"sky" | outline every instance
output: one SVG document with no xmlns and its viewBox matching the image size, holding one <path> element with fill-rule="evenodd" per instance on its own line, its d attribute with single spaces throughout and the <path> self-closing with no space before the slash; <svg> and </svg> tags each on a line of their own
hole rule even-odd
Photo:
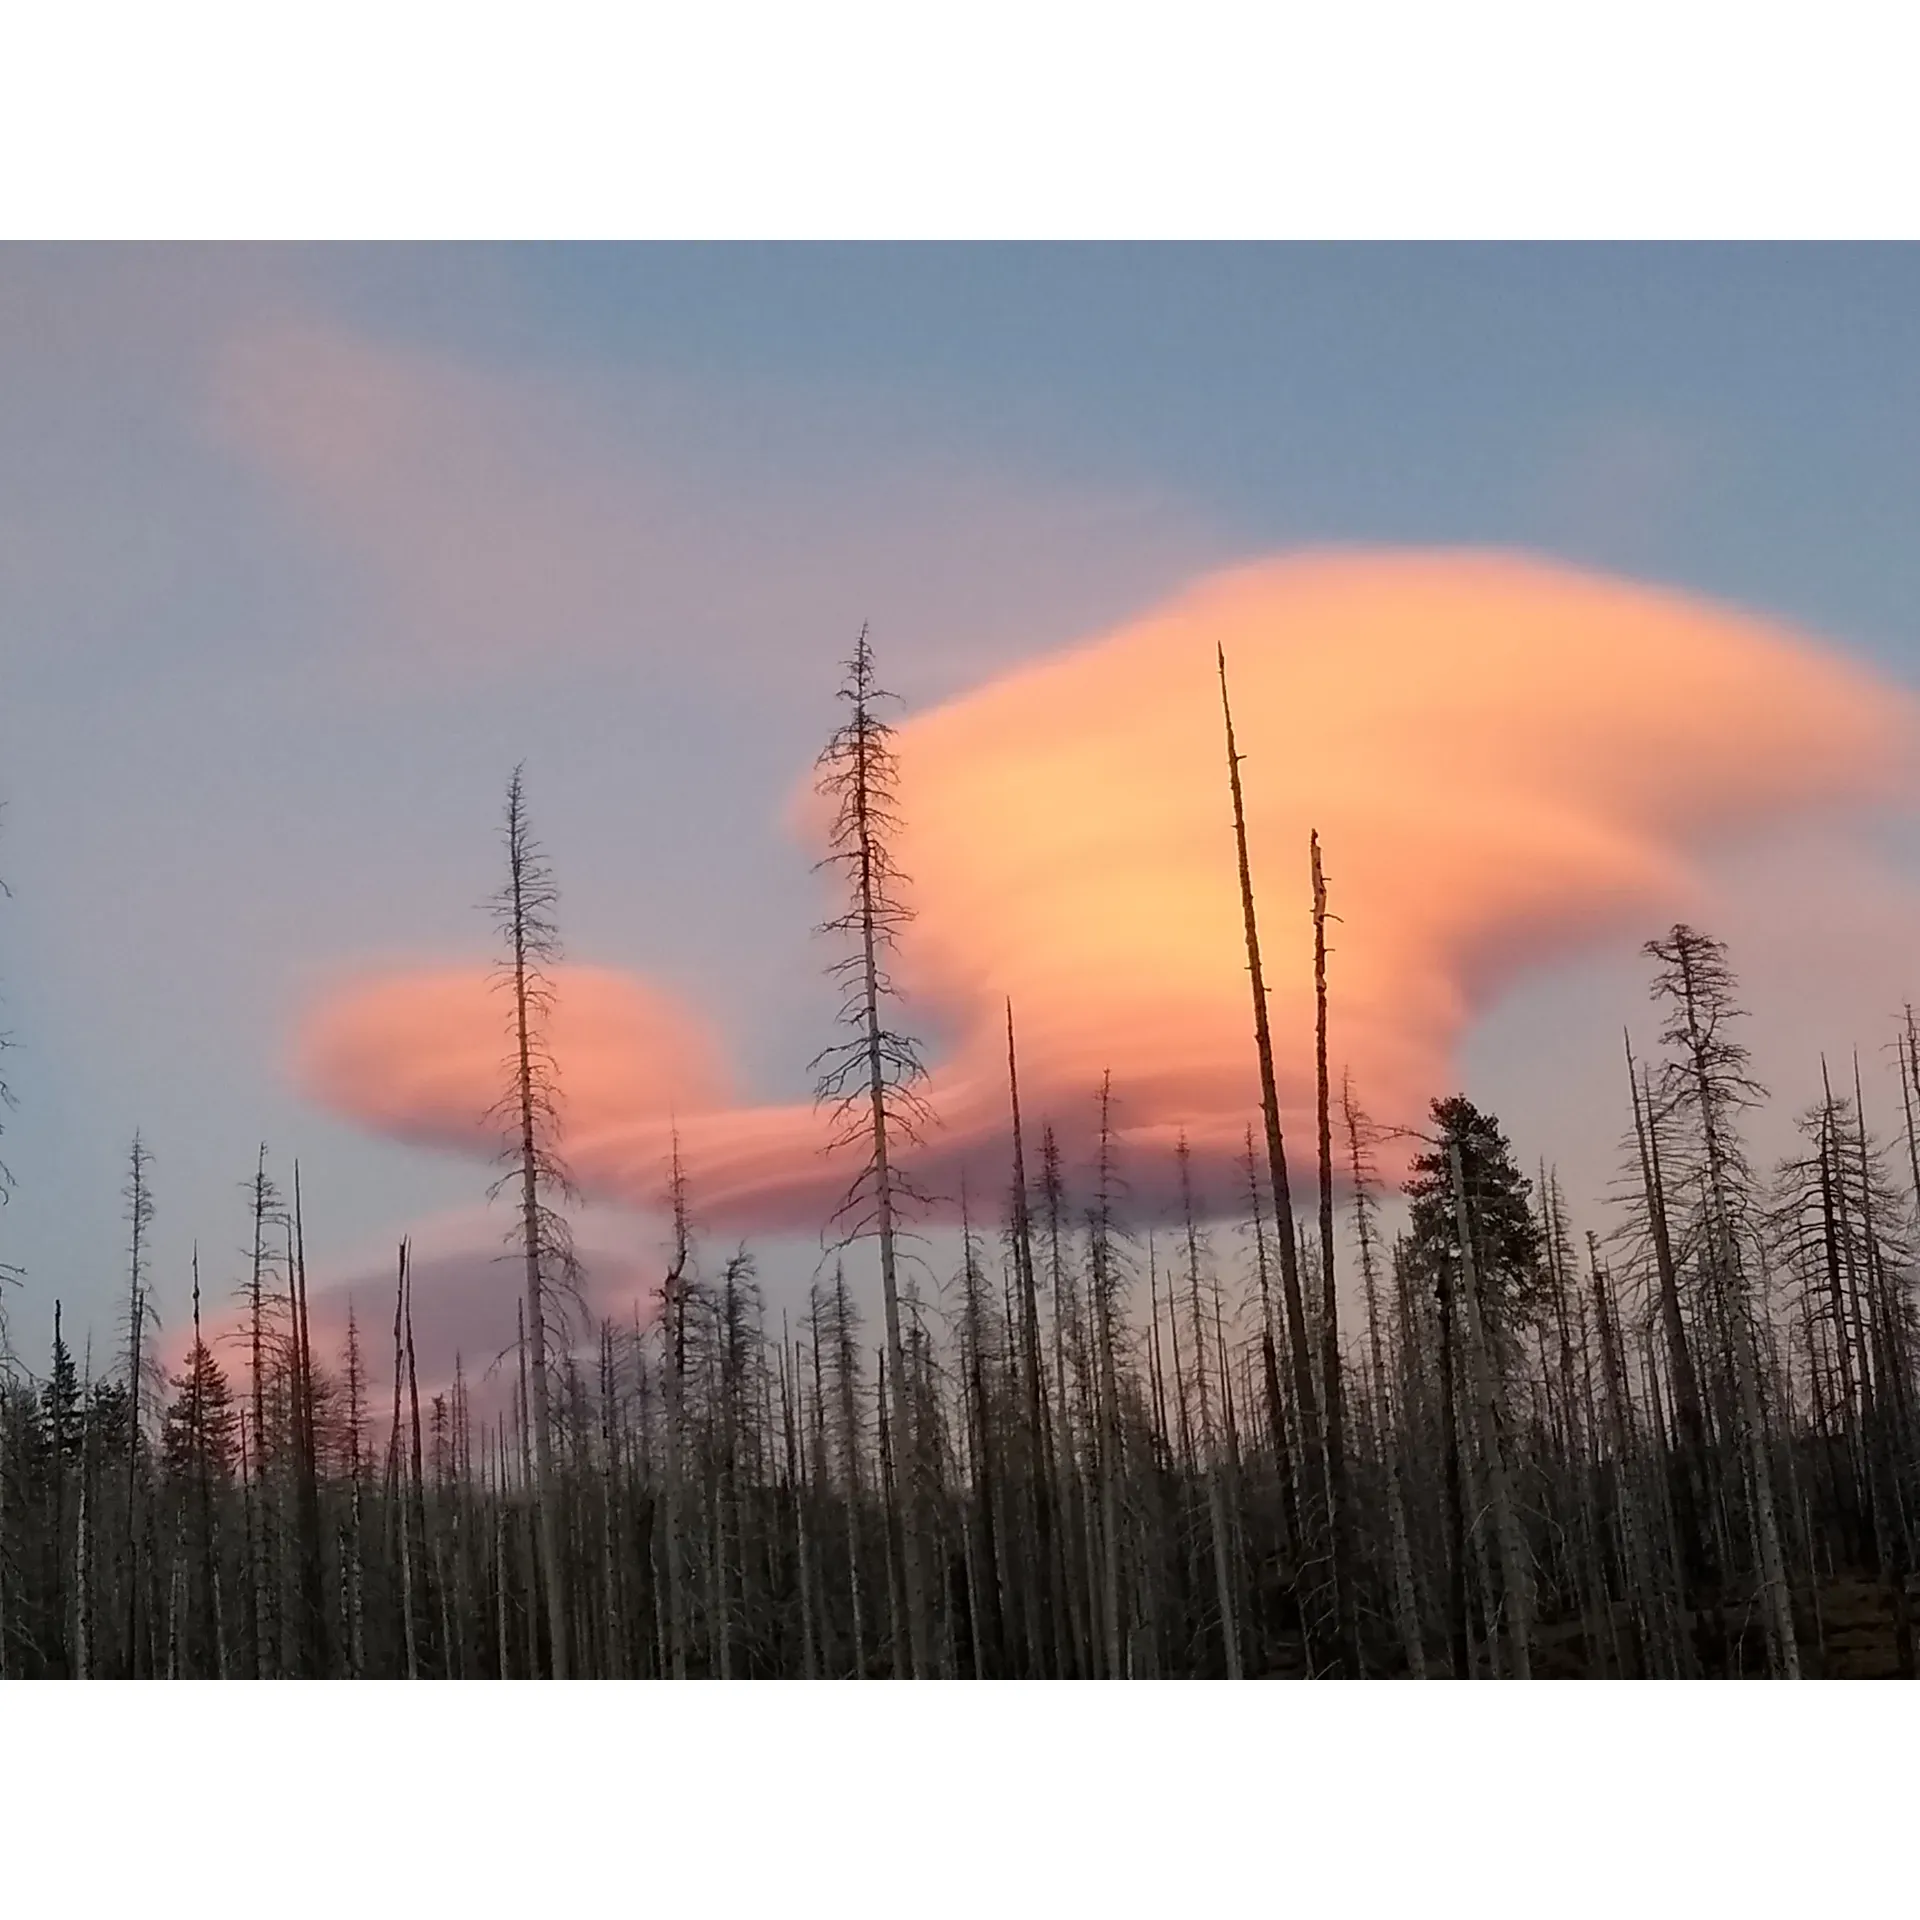
<svg viewBox="0 0 1920 1920">
<path fill-rule="evenodd" d="M 542 247 L 0 248 L 0 1024 L 12 1034 L 0 1256 L 25 1270 L 6 1302 L 16 1346 L 41 1348 L 55 1299 L 107 1343 L 125 1282 L 121 1187 L 134 1128 L 154 1152 L 156 1297 L 178 1331 L 194 1242 L 210 1296 L 239 1277 L 246 1180 L 263 1139 L 283 1180 L 298 1156 L 315 1272 L 372 1318 L 393 1241 L 413 1231 L 469 1356 L 493 1338 L 485 1169 L 431 1093 L 446 1047 L 469 1049 L 507 775 L 521 761 L 574 964 L 582 1139 L 598 1181 L 582 1234 L 611 1302 L 644 1290 L 659 1235 L 643 1210 L 663 1106 L 704 1124 L 743 1198 L 715 1233 L 762 1232 L 773 1293 L 795 1301 L 817 1249 L 807 1063 L 834 1034 L 808 767 L 835 720 L 838 661 L 870 622 L 919 802 L 921 1026 L 961 1144 L 990 1137 L 986 1039 L 1002 991 L 1032 1003 L 1035 1092 L 1067 1118 L 1109 1020 L 1145 1125 L 1174 1115 L 1228 1138 L 1244 1075 L 1202 962 L 1140 936 L 1206 857 L 1198 652 L 1234 645 L 1256 828 L 1290 845 L 1308 814 L 1325 830 L 1357 1055 L 1387 1106 L 1459 1084 L 1501 1114 L 1523 1158 L 1559 1162 L 1583 1224 L 1599 1226 L 1621 1113 L 1620 1029 L 1652 1036 L 1639 943 L 1684 909 L 1729 939 L 1755 1014 L 1749 1039 L 1785 1117 L 1857 1043 L 1883 1125 L 1898 1095 L 1879 1067 L 1920 921 L 1907 725 L 1920 659 L 1920 559 L 1907 520 L 1920 476 L 1920 372 L 1902 324 L 1920 292 L 1913 249 L 1841 247 Z M 1086 893 L 1069 984 L 1049 981 L 1069 950 L 1019 875 L 1021 848 L 1117 881 Z M 1103 764 L 1096 839 L 1017 802 Z M 1271 852 L 1270 938 L 1297 941 L 1296 872 Z M 1441 874 L 1452 918 L 1410 905 L 1409 877 Z M 1177 897 L 1168 924 L 1211 925 L 1219 892 Z M 1438 996 L 1412 1028 L 1390 1013 L 1411 981 Z M 1410 689 L 1395 734 L 1366 689 Z"/>
</svg>

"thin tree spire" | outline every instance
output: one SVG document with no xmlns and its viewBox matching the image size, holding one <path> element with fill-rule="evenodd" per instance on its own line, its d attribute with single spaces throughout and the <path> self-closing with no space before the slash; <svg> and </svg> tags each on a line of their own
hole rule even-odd
<svg viewBox="0 0 1920 1920">
<path fill-rule="evenodd" d="M 1216 647 L 1244 929 L 1270 1186 L 1273 1198 L 1294 1395 L 1303 1432 L 1312 1454 L 1323 1494 L 1327 1484 L 1327 1450 L 1303 1306 L 1296 1235 L 1276 1079 L 1266 984 L 1262 966 L 1240 770 L 1242 756 L 1237 753 L 1223 646 Z"/>
<path fill-rule="evenodd" d="M 864 1159 L 836 1213 L 842 1244 L 869 1235 L 877 1245 L 883 1296 L 892 1453 L 903 1516 L 900 1532 L 910 1671 L 917 1677 L 931 1672 L 931 1628 L 920 1532 L 923 1441 L 913 1417 L 904 1353 L 898 1272 L 901 1207 L 920 1198 L 897 1164 L 897 1147 L 914 1142 L 929 1115 L 918 1087 L 926 1075 L 916 1042 L 884 1017 L 895 990 L 886 964 L 912 915 L 892 847 L 900 828 L 893 732 L 878 710 L 891 696 L 877 684 L 868 628 L 863 623 L 838 694 L 848 712 L 816 763 L 816 790 L 835 806 L 828 853 L 819 864 L 845 878 L 849 905 L 819 929 L 848 939 L 850 950 L 828 970 L 844 991 L 839 1021 L 853 1036 L 815 1056 L 816 1099 L 828 1109 L 835 1147 L 858 1146 Z"/>
<path fill-rule="evenodd" d="M 506 950 L 494 982 L 508 996 L 510 1053 L 505 1091 L 491 1113 L 505 1133 L 502 1155 L 508 1167 L 490 1193 L 517 1187 L 517 1217 L 511 1236 L 522 1262 L 532 1436 L 537 1478 L 534 1494 L 552 1676 L 565 1679 L 569 1670 L 568 1596 L 558 1514 L 560 1492 L 554 1454 L 550 1377 L 553 1341 L 566 1335 L 568 1305 L 577 1293 L 578 1267 L 569 1226 L 558 1204 L 574 1195 L 572 1179 L 560 1152 L 559 1073 L 545 1031 L 556 999 L 551 970 L 562 954 L 555 914 L 559 895 L 550 864 L 532 834 L 525 801 L 523 766 L 516 766 L 509 783 L 503 831 L 508 877 L 490 904 Z"/>
</svg>

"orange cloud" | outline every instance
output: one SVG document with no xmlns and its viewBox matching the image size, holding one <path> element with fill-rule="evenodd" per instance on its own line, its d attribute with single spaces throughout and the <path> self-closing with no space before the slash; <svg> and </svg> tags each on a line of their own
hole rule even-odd
<svg viewBox="0 0 1920 1920">
<path fill-rule="evenodd" d="M 902 943 L 900 981 L 955 1038 L 929 1089 L 942 1123 L 922 1165 L 946 1183 L 973 1157 L 999 1181 L 1005 1116 L 1002 996 L 1019 1011 L 1026 1110 L 1082 1145 L 1099 1076 L 1110 1067 L 1135 1146 L 1169 1145 L 1180 1128 L 1216 1163 L 1234 1151 L 1257 1101 L 1214 655 L 1224 645 L 1232 678 L 1283 1098 L 1302 1146 L 1313 1081 L 1307 833 L 1321 831 L 1334 913 L 1332 1051 L 1380 1115 L 1408 1119 L 1449 1080 L 1451 1052 L 1471 1016 L 1520 972 L 1619 924 L 1653 924 L 1698 897 L 1697 858 L 1723 835 L 1897 795 L 1916 716 L 1907 696 L 1776 626 L 1667 592 L 1492 553 L 1362 553 L 1278 560 L 1207 579 L 1149 616 L 905 722 L 899 731 L 904 866 L 918 916 Z M 712 1053 L 686 1019 L 629 983 L 646 1016 L 595 1028 L 617 975 L 567 990 L 554 1038 L 568 1086 L 571 1157 L 587 1187 L 607 1197 L 651 1202 L 667 1147 L 664 1085 L 700 1086 L 678 1102 L 685 1155 L 710 1217 L 760 1225 L 813 1224 L 847 1175 L 821 1155 L 822 1127 L 807 1102 L 746 1109 L 724 1104 Z M 451 974 L 333 1000 L 306 1029 L 303 1083 L 335 1109 L 392 1132 L 467 1143 L 497 1075 L 497 1028 L 467 975 Z M 801 798 L 795 824 L 817 845 L 822 823 L 817 801 Z"/>
<path fill-rule="evenodd" d="M 344 986 L 309 1016 L 296 1041 L 292 1066 L 298 1082 L 317 1100 L 398 1138 L 467 1149 L 494 1144 L 484 1116 L 499 1097 L 509 1053 L 510 1002 L 485 969 L 451 967 L 366 978 Z M 556 999 L 547 1035 L 552 1050 L 564 1064 L 568 1100 L 583 1117 L 618 1115 L 664 1123 L 674 1112 L 697 1113 L 727 1104 L 728 1087 L 718 1054 L 695 1020 L 653 985 L 607 969 L 569 965 L 555 970 Z"/>
</svg>

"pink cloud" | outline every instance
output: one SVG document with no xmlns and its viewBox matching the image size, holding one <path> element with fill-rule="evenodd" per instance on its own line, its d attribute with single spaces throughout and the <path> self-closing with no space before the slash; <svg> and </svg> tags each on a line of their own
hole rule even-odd
<svg viewBox="0 0 1920 1920">
<path fill-rule="evenodd" d="M 1216 576 L 1103 638 L 1009 673 L 901 725 L 902 858 L 918 913 L 900 955 L 902 984 L 951 1037 L 929 1090 L 942 1124 L 921 1159 L 923 1179 L 949 1187 L 969 1161 L 999 1182 L 1005 1124 L 1003 995 L 1019 1009 L 1026 1109 L 1084 1148 L 1100 1073 L 1111 1067 L 1129 1140 L 1158 1159 L 1181 1129 L 1221 1175 L 1257 1105 L 1213 655 L 1224 645 L 1231 664 L 1284 1104 L 1303 1148 L 1312 1083 L 1306 836 L 1321 831 L 1335 912 L 1332 1051 L 1382 1118 L 1408 1119 L 1449 1082 L 1466 1025 L 1527 971 L 1623 929 L 1652 928 L 1708 898 L 1701 859 L 1729 838 L 1904 794 L 1913 703 L 1869 674 L 1766 622 L 1650 588 L 1494 554 L 1362 553 L 1275 561 Z M 810 1103 L 727 1103 L 710 1044 L 642 987 L 616 1019 L 612 975 L 594 974 L 555 1039 L 568 1091 L 568 1154 L 591 1192 L 643 1205 L 657 1198 L 669 1133 L 663 1087 L 700 1087 L 677 1105 L 686 1160 L 710 1219 L 764 1228 L 818 1223 L 845 1181 Z M 346 987 L 314 1011 L 299 1042 L 301 1082 L 334 1110 L 400 1136 L 472 1145 L 499 1044 L 476 974 L 448 973 L 371 990 Z M 793 817 L 817 847 L 820 810 L 803 796 Z"/>
<path fill-rule="evenodd" d="M 500 1093 L 509 1053 L 510 1001 L 484 969 L 452 967 L 362 978 L 315 1011 L 296 1039 L 293 1074 L 313 1096 L 403 1138 L 468 1149 L 490 1143 L 483 1118 Z M 555 1053 L 566 1062 L 567 1095 L 575 1111 L 586 1117 L 616 1113 L 664 1121 L 675 1112 L 693 1114 L 729 1103 L 727 1079 L 716 1048 L 693 1015 L 653 984 L 603 968 L 568 966 L 555 971 L 556 1002 L 548 1034 Z"/>
</svg>

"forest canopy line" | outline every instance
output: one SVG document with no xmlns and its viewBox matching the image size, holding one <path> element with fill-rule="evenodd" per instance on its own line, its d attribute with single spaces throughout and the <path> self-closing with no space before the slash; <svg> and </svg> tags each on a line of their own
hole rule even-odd
<svg viewBox="0 0 1920 1920">
<path fill-rule="evenodd" d="M 1552 1168 L 1525 1171 L 1498 1118 L 1458 1093 L 1429 1098 L 1413 1140 L 1403 1231 L 1389 1233 L 1379 1161 L 1408 1132 L 1369 1119 L 1367 1079 L 1328 1045 L 1341 988 L 1339 842 L 1298 849 L 1314 957 L 1305 985 L 1274 959 L 1273 920 L 1303 906 L 1256 893 L 1252 799 L 1266 765 L 1239 750 L 1228 652 L 1215 653 L 1215 859 L 1234 885 L 1239 1047 L 1259 1091 L 1229 1162 L 1126 1135 L 1127 1078 L 1111 1069 L 1081 1089 L 1081 1132 L 1023 1106 L 1021 1001 L 994 1008 L 994 1182 L 936 1193 L 928 1150 L 940 1105 L 894 971 L 915 916 L 909 780 L 864 628 L 814 777 L 826 816 L 837 1034 L 812 1063 L 837 1194 L 804 1315 L 769 1312 L 751 1247 L 703 1233 L 701 1191 L 672 1127 L 656 1172 L 672 1230 L 648 1316 L 592 1319 L 573 1242 L 566 1073 L 550 1034 L 562 991 L 559 890 L 518 768 L 507 787 L 494 1000 L 505 1044 L 488 1122 L 501 1165 L 492 1193 L 521 1286 L 497 1359 L 422 1382 L 406 1242 L 395 1257 L 390 1394 L 377 1399 L 365 1343 L 389 1332 L 351 1316 L 340 1352 L 316 1352 L 307 1280 L 307 1194 L 261 1147 L 244 1187 L 247 1247 L 237 1298 L 204 1313 L 196 1251 L 191 1346 L 169 1373 L 153 1332 L 151 1238 L 165 1167 L 136 1132 L 127 1158 L 124 1314 L 111 1344 L 73 1346 L 56 1303 L 50 1354 L 6 1353 L 0 1388 L 0 1673 L 7 1677 L 1787 1677 L 1915 1673 L 1920 1037 L 1911 1009 L 1890 1036 L 1903 1108 L 1884 1133 L 1867 1116 L 1858 1062 L 1825 1062 L 1793 1156 L 1756 1168 L 1746 1136 L 1766 1092 L 1751 1074 L 1734 956 L 1707 931 L 1677 923 L 1643 947 L 1658 1044 L 1621 1058 L 1622 1189 L 1607 1231 L 1576 1230 Z M 1307 1098 L 1276 1067 L 1275 1009 L 1313 1034 Z M 958 1258 L 935 1272 L 916 1233 L 938 1199 L 958 1209 Z M 878 1262 L 881 1322 L 869 1324 L 841 1258 L 859 1244 Z M 1148 1184 L 1176 1197 L 1171 1225 L 1133 1202 Z"/>
</svg>

